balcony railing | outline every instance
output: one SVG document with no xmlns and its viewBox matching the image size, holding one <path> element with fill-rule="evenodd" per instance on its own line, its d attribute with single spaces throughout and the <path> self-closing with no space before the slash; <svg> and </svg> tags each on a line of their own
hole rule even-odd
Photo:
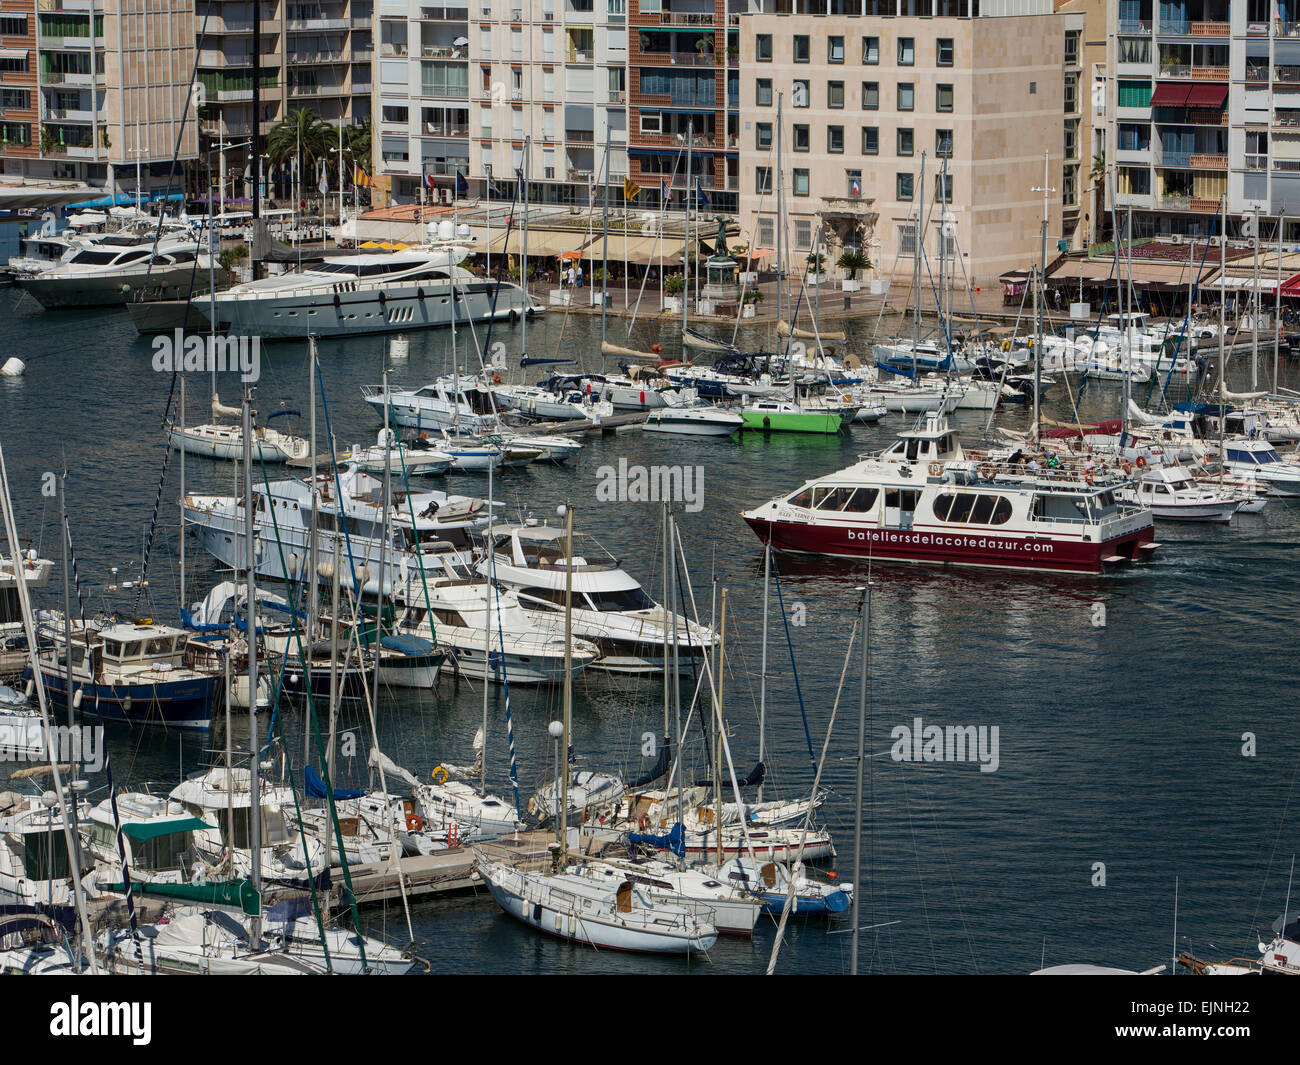
<svg viewBox="0 0 1300 1065">
<path fill-rule="evenodd" d="M 1229 22 L 1192 22 L 1189 27 L 1191 36 L 1206 37 L 1229 37 L 1232 29 Z"/>
<path fill-rule="evenodd" d="M 1276 20 L 1273 24 L 1274 26 L 1274 36 L 1279 37 L 1295 37 L 1300 36 L 1300 22 Z"/>
<path fill-rule="evenodd" d="M 1277 65 L 1274 69 L 1275 81 L 1281 82 L 1300 83 L 1300 65 Z"/>
<path fill-rule="evenodd" d="M 1300 171 L 1300 159 L 1275 159 L 1273 163 L 1273 167 L 1275 171 L 1286 171 L 1293 172 Z"/>
<path fill-rule="evenodd" d="M 1244 76 L 1246 82 L 1267 82 L 1269 78 L 1268 65 L 1247 63 L 1245 67 Z"/>
<path fill-rule="evenodd" d="M 642 52 L 640 59 L 645 62 L 684 66 L 713 67 L 717 65 L 715 56 L 712 52 L 703 54 L 696 52 Z"/>
<path fill-rule="evenodd" d="M 1188 207 L 1189 211 L 1204 213 L 1217 213 L 1220 206 L 1220 200 L 1191 197 Z"/>
<path fill-rule="evenodd" d="M 661 12 L 660 21 L 662 25 L 683 26 L 712 26 L 716 23 L 714 13 L 691 13 Z"/>
<path fill-rule="evenodd" d="M 1152 24 L 1150 20 L 1127 20 L 1121 19 L 1119 22 L 1119 34 L 1124 35 L 1150 35 L 1152 31 Z"/>
<path fill-rule="evenodd" d="M 1186 168 L 1191 166 L 1192 152 L 1162 150 L 1159 155 L 1159 164 L 1163 166 Z"/>
<path fill-rule="evenodd" d="M 1244 168 L 1248 170 L 1263 170 L 1267 169 L 1267 154 L 1255 154 L 1249 153 L 1243 156 L 1244 164 Z"/>
<path fill-rule="evenodd" d="M 1228 165 L 1228 156 L 1221 154 L 1209 154 L 1193 153 L 1190 158 L 1190 166 L 1195 169 L 1226 169 Z"/>
<path fill-rule="evenodd" d="M 570 142 L 581 143 L 594 143 L 594 130 L 565 130 L 565 140 Z"/>
</svg>

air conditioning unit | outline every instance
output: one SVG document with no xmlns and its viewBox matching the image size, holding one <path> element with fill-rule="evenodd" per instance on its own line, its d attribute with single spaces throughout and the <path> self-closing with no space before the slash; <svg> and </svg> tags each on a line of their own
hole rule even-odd
<svg viewBox="0 0 1300 1065">
<path fill-rule="evenodd" d="M 1183 244 L 1184 240 L 1183 235 L 1175 233 L 1171 235 L 1171 240 L 1172 244 L 1177 245 Z"/>
</svg>

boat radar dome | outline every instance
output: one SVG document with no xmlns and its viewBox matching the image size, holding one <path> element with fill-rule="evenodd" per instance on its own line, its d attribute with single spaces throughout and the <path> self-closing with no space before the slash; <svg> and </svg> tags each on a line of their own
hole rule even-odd
<svg viewBox="0 0 1300 1065">
<path fill-rule="evenodd" d="M 455 231 L 454 224 L 452 221 L 444 219 L 438 223 L 438 236 L 440 240 L 449 241 L 453 239 Z"/>
<path fill-rule="evenodd" d="M 470 239 L 470 229 L 468 225 L 462 222 L 457 229 L 457 235 L 459 239 L 466 240 Z"/>
</svg>

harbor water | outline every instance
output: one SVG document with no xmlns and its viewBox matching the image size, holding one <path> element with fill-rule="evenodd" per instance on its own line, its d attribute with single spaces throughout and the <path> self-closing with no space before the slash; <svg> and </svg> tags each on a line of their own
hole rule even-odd
<svg viewBox="0 0 1300 1065">
<path fill-rule="evenodd" d="M 1154 562 L 1097 578 L 778 560 L 780 599 L 773 591 L 767 706 L 768 797 L 806 793 L 833 714 L 823 815 L 839 849 L 836 872 L 851 878 L 858 663 L 856 649 L 838 692 L 861 584 L 872 583 L 869 770 L 862 879 L 863 969 L 902 973 L 1020 972 L 1076 960 L 1143 970 L 1169 961 L 1175 947 L 1208 957 L 1254 956 L 1258 930 L 1283 911 L 1292 856 L 1300 847 L 1292 801 L 1300 760 L 1294 682 L 1287 679 L 1300 597 L 1300 506 L 1279 500 L 1226 526 L 1159 524 Z M 45 313 L 13 288 L 0 289 L 0 362 L 15 354 L 28 365 L 25 377 L 0 380 L 0 433 L 21 531 L 44 556 L 58 559 L 57 501 L 41 493 L 43 474 L 67 468 L 67 505 L 87 607 L 173 621 L 180 603 L 177 537 L 180 458 L 165 451 L 162 423 L 176 380 L 153 369 L 150 341 L 137 336 L 124 310 Z M 763 552 L 739 513 L 889 442 L 904 422 L 896 415 L 838 438 L 674 438 L 629 431 L 584 437 L 585 449 L 569 466 L 501 471 L 493 490 L 511 517 L 554 521 L 560 503 L 658 598 L 661 592 L 660 508 L 651 503 L 600 501 L 601 467 L 668 464 L 702 469 L 701 509 L 677 508 L 698 614 L 708 622 L 721 588 L 729 593 L 726 711 L 739 775 L 757 761 Z M 484 892 L 419 902 L 411 910 L 417 950 L 439 973 L 762 972 L 775 928 L 765 917 L 753 939 L 726 940 L 689 962 L 583 950 L 536 934 L 507 918 Z M 663 731 L 661 679 L 584 674 L 575 684 L 573 741 L 580 764 L 635 775 L 647 762 L 644 734 Z M 443 760 L 468 764 L 482 712 L 482 688 L 445 677 L 435 692 L 385 694 L 377 711 L 380 746 L 398 763 L 425 777 Z M 388 337 L 319 342 L 327 408 L 318 425 L 341 448 L 374 442 L 380 422 L 359 391 L 380 381 Z M 224 738 L 112 727 L 108 738 L 117 784 L 171 783 L 213 760 Z M 559 690 L 511 690 L 521 804 L 553 773 L 556 753 L 546 725 L 560 716 Z M 997 729 L 997 763 L 913 762 L 893 758 L 895 728 L 921 724 Z M 849 921 L 791 921 L 779 972 L 846 972 Z M 308 409 L 306 343 L 263 345 L 258 414 Z M 553 312 L 528 326 L 529 353 L 574 358 L 587 370 L 601 369 L 599 318 Z M 421 386 L 452 367 L 449 332 L 411 333 L 408 356 L 392 365 L 392 387 Z M 672 357 L 681 349 L 679 320 L 609 321 L 610 341 Z M 503 691 L 489 691 L 488 783 L 509 796 Z M 355 757 L 340 759 L 339 785 L 366 784 L 370 729 L 363 710 L 345 707 L 339 727 L 356 735 Z M 233 491 L 234 465 L 186 457 L 187 489 Z M 198 600 L 221 574 L 191 539 L 187 547 L 185 600 Z M 1089 383 L 1078 408 L 1083 421 L 1119 416 L 1120 386 Z M 403 908 L 367 909 L 369 931 L 405 943 Z M 855 353 L 899 324 L 873 318 L 843 323 Z M 188 377 L 187 421 L 207 420 L 209 380 Z M 285 746 L 300 773 L 302 710 L 283 711 Z M 494 326 L 518 381 L 522 326 Z M 686 747 L 687 778 L 708 775 L 697 727 Z M 982 438 L 986 414 L 960 412 L 955 419 L 968 442 Z M 451 475 L 448 490 L 484 495 L 486 478 Z M 1059 420 L 1075 420 L 1060 384 L 1044 410 Z M 148 588 L 105 590 L 136 575 L 148 548 Z M 477 369 L 474 338 L 460 329 L 459 365 Z M 1249 355 L 1231 360 L 1232 387 L 1249 385 Z M 1012 407 L 997 424 L 1024 429 L 1029 413 Z M 772 348 L 776 338 L 741 332 L 742 345 Z M 1300 387 L 1296 364 L 1282 360 L 1282 385 Z M 238 403 L 235 378 L 227 377 L 221 402 Z M 61 589 L 52 586 L 38 605 L 60 607 Z M 92 778 L 92 802 L 105 796 L 103 775 Z"/>
</svg>

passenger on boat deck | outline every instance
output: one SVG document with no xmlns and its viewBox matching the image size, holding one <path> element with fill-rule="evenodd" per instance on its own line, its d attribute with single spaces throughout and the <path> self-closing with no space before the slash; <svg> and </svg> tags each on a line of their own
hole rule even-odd
<svg viewBox="0 0 1300 1065">
<path fill-rule="evenodd" d="M 1008 464 L 1013 466 L 1016 465 L 1023 464 L 1025 460 L 1022 449 L 1018 449 L 1009 457 Z"/>
<path fill-rule="evenodd" d="M 1031 458 L 1028 464 L 1029 470 L 1036 473 L 1039 469 L 1039 465 L 1036 458 Z"/>
</svg>

